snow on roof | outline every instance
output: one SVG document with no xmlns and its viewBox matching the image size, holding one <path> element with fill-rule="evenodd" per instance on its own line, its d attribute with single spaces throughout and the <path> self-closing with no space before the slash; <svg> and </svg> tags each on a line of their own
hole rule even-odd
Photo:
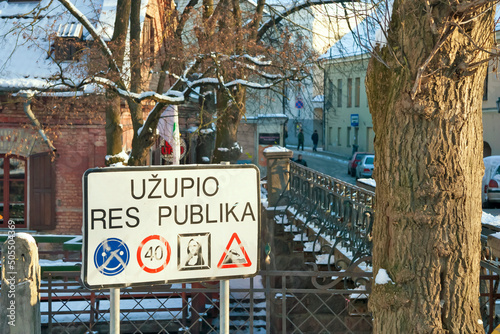
<svg viewBox="0 0 500 334">
<path fill-rule="evenodd" d="M 92 40 L 90 33 L 57 1 L 41 0 L 29 2 L 14 2 L 0 1 L 0 90 L 16 91 L 22 89 L 32 89 L 63 88 L 52 86 L 57 82 L 49 80 L 60 70 L 57 65 L 49 55 L 53 53 L 53 40 L 55 36 L 68 37 L 79 37 L 83 40 Z M 74 7 L 84 14 L 104 40 L 109 41 L 113 33 L 117 0 L 72 0 Z M 83 68 L 73 61 L 64 61 L 59 64 L 71 79 L 84 78 Z M 145 16 L 148 1 L 143 1 L 143 6 L 141 10 L 141 21 Z M 41 12 L 38 8 L 44 8 Z"/>
<path fill-rule="evenodd" d="M 37 89 L 43 89 L 51 87 L 47 79 L 58 72 L 58 68 L 54 61 L 49 57 L 53 37 L 57 34 L 59 27 L 71 26 L 77 24 L 76 19 L 70 15 L 62 5 L 55 1 L 49 5 L 49 0 L 42 0 L 38 2 L 0 2 L 0 90 L 12 90 L 32 88 Z M 102 0 L 95 1 L 87 0 L 74 0 L 75 6 L 87 16 L 91 22 L 96 23 L 101 11 Z M 34 22 L 37 11 L 37 5 L 49 7 L 41 13 L 41 17 Z M 64 62 L 60 64 L 64 70 L 68 70 L 73 66 L 73 62 Z M 89 33 L 82 28 L 82 34 L 83 40 Z M 78 76 L 82 74 L 76 69 L 73 76 Z M 22 18 L 18 17 L 22 15 L 26 15 Z"/>
<path fill-rule="evenodd" d="M 312 102 L 324 102 L 324 95 L 317 95 L 313 97 Z"/>
<path fill-rule="evenodd" d="M 288 118 L 288 116 L 284 114 L 280 113 L 282 114 L 258 114 L 257 117 L 260 118 Z"/>
<path fill-rule="evenodd" d="M 372 50 L 376 44 L 386 44 L 386 36 L 384 32 L 387 31 L 390 19 L 390 13 L 392 13 L 392 3 L 387 1 L 387 7 L 383 8 L 379 8 L 364 20 L 360 20 L 359 24 L 351 29 L 351 31 L 345 35 L 324 54 L 319 57 L 318 60 L 339 59 L 354 56 L 360 56 L 366 54 Z M 495 13 L 495 31 L 500 31 L 500 5 L 497 5 Z"/>
<path fill-rule="evenodd" d="M 336 43 L 324 54 L 319 57 L 319 60 L 334 59 L 338 59 L 353 56 L 358 56 L 363 55 L 371 51 L 376 43 L 384 43 L 385 41 L 384 35 L 382 32 L 384 28 L 380 22 L 386 22 L 385 18 L 379 16 L 387 16 L 378 12 L 375 12 L 363 20 L 359 19 L 359 23 L 355 26 Z"/>
</svg>

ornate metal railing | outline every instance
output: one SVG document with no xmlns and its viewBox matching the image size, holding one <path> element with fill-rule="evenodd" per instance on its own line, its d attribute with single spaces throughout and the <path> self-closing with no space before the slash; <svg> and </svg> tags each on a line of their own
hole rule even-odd
<svg viewBox="0 0 500 334">
<path fill-rule="evenodd" d="M 361 273 L 302 271 L 283 271 L 261 270 L 257 277 L 237 280 L 230 288 L 230 330 L 231 334 L 284 333 L 369 333 L 371 329 L 371 315 L 366 308 L 370 289 L 371 273 Z M 220 332 L 219 320 L 220 314 L 219 286 L 216 282 L 202 283 L 163 285 L 159 285 L 120 289 L 120 330 L 125 333 L 158 333 L 215 334 Z M 81 285 L 79 272 L 45 272 L 40 286 L 42 333 L 99 333 L 108 332 L 110 315 L 110 298 L 108 290 L 89 290 Z M 338 281 L 346 280 L 363 281 L 363 285 L 339 286 Z"/>
<path fill-rule="evenodd" d="M 373 210 L 375 197 L 374 193 L 290 161 L 290 172 L 288 184 L 276 204 L 276 214 L 281 220 L 288 219 L 293 221 L 299 230 L 304 247 L 311 249 L 317 255 L 323 254 L 328 255 L 327 264 L 330 271 L 335 267 L 343 268 L 370 261 L 372 244 L 371 237 L 371 231 L 374 217 Z M 310 239 L 313 233 L 312 247 Z"/>
</svg>

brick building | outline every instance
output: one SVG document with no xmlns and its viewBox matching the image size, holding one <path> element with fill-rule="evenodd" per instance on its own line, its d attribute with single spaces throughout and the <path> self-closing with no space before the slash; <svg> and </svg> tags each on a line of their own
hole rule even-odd
<svg viewBox="0 0 500 334">
<path fill-rule="evenodd" d="M 79 72 L 78 64 L 82 59 L 74 56 L 80 49 L 74 45 L 88 46 L 92 42 L 88 32 L 57 2 L 51 5 L 46 14 L 39 15 L 38 21 L 29 20 L 39 13 L 35 12 L 19 20 L 19 16 L 48 4 L 48 0 L 35 1 L 6 1 L 0 3 L 1 28 L 0 35 L 0 58 L 3 62 L 0 66 L 0 229 L 6 229 L 9 220 L 15 221 L 18 232 L 24 230 L 42 233 L 69 234 L 80 234 L 82 226 L 82 175 L 89 168 L 104 167 L 106 154 L 105 109 L 107 101 L 104 95 L 84 90 L 63 93 L 54 83 L 53 79 L 61 68 L 72 74 Z M 75 1 L 76 6 L 98 29 L 105 41 L 111 39 L 116 1 L 106 0 L 88 1 Z M 142 1 L 141 19 L 143 23 L 143 45 L 151 52 L 155 52 L 154 32 L 159 33 L 156 22 L 159 13 L 156 1 Z M 131 147 L 132 125 L 126 104 L 122 101 L 121 124 L 123 128 L 123 148 L 126 152 Z M 5 34 L 14 28 L 25 34 Z"/>
</svg>

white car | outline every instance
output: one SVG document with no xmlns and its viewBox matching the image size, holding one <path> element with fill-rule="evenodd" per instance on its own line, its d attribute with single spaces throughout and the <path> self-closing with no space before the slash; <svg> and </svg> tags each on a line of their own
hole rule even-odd
<svg viewBox="0 0 500 334">
<path fill-rule="evenodd" d="M 487 207 L 492 203 L 500 203 L 500 156 L 490 156 L 483 159 L 485 167 L 485 172 L 482 181 L 482 199 L 483 207 Z"/>
<path fill-rule="evenodd" d="M 355 175 L 356 179 L 363 178 L 372 178 L 373 171 L 374 167 L 374 155 L 369 154 L 371 155 L 366 155 L 362 157 L 360 162 L 357 164 L 356 171 Z"/>
</svg>

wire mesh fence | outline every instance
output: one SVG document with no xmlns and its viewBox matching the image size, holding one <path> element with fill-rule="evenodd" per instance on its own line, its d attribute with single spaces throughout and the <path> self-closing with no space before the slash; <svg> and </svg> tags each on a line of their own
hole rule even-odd
<svg viewBox="0 0 500 334">
<path fill-rule="evenodd" d="M 366 282 L 370 281 L 370 276 L 362 273 L 328 272 L 295 272 L 261 271 L 259 275 L 253 278 L 230 280 L 230 333 L 371 333 L 371 317 L 366 306 L 370 288 L 366 286 L 356 286 L 351 276 L 366 276 Z M 180 284 L 127 288 L 121 289 L 120 298 L 120 325 L 122 333 L 219 333 L 219 320 L 221 315 L 218 282 Z M 40 290 L 43 333 L 105 333 L 109 332 L 110 307 L 109 290 L 89 290 L 82 286 L 79 278 L 80 272 L 45 272 Z"/>
</svg>

